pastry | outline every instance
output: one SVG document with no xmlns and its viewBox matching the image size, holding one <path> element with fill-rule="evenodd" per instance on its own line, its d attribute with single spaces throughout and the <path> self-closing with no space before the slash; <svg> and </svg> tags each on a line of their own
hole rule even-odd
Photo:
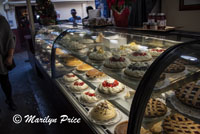
<svg viewBox="0 0 200 134">
<path fill-rule="evenodd" d="M 136 62 L 141 62 L 148 61 L 152 60 L 152 57 L 150 53 L 149 52 L 141 51 L 136 51 L 128 55 L 128 57 L 131 61 Z"/>
<path fill-rule="evenodd" d="M 119 46 L 121 47 L 113 50 L 112 49 L 112 53 L 113 55 L 126 56 L 131 53 L 132 53 L 132 50 L 123 46 Z"/>
<path fill-rule="evenodd" d="M 200 134 L 200 124 L 198 124 L 187 118 L 180 114 L 176 113 L 177 114 L 170 115 L 165 118 L 162 125 L 164 132 L 164 133 L 169 134 Z"/>
<path fill-rule="evenodd" d="M 90 89 L 90 90 L 85 91 L 82 93 L 80 99 L 81 97 L 81 100 L 87 103 L 94 103 L 98 101 L 99 101 L 100 98 L 96 95 L 94 90 Z"/>
<path fill-rule="evenodd" d="M 193 60 L 191 60 L 187 59 L 189 60 L 186 59 L 180 58 L 176 60 L 175 59 L 174 63 L 177 64 L 189 65 L 193 65 L 198 63 L 199 62 L 196 58 L 196 61 L 193 57 Z"/>
<path fill-rule="evenodd" d="M 164 81 L 166 77 L 167 76 L 163 73 L 162 73 L 159 78 L 155 86 L 156 87 L 158 88 L 164 85 Z"/>
<path fill-rule="evenodd" d="M 112 104 L 109 102 L 105 100 L 106 101 L 101 102 L 96 106 L 92 109 L 90 114 L 91 114 L 92 119 L 99 121 L 108 121 L 116 117 L 117 115 L 116 111 Z"/>
<path fill-rule="evenodd" d="M 69 49 L 74 50 L 80 50 L 86 47 L 87 46 L 76 41 L 71 41 L 68 46 Z"/>
<path fill-rule="evenodd" d="M 114 130 L 114 134 L 127 134 L 128 125 L 128 121 L 124 121 L 122 122 L 116 126 Z M 141 126 L 140 134 L 153 134 L 151 132 L 147 130 L 142 127 Z"/>
<path fill-rule="evenodd" d="M 165 51 L 165 49 L 157 47 L 158 48 L 155 48 L 149 49 L 149 53 L 154 57 L 157 57 Z"/>
<path fill-rule="evenodd" d="M 101 47 L 100 49 L 96 51 L 89 54 L 89 59 L 97 62 L 102 62 L 106 59 L 112 56 L 112 54 L 110 52 L 106 51 L 104 51 Z"/>
<path fill-rule="evenodd" d="M 65 53 L 59 48 L 56 48 L 56 53 L 55 51 L 56 55 L 61 55 Z"/>
<path fill-rule="evenodd" d="M 74 82 L 70 85 L 70 89 L 76 92 L 79 92 L 84 90 L 88 88 L 88 85 L 86 83 L 79 79 L 80 80 L 78 80 Z"/>
<path fill-rule="evenodd" d="M 132 91 L 128 91 L 124 97 L 125 99 L 129 99 L 134 97 L 133 96 L 135 95 L 135 90 L 130 90 Z"/>
<path fill-rule="evenodd" d="M 173 63 L 171 64 L 166 68 L 164 72 L 169 73 L 179 73 L 184 71 L 185 70 L 185 66 L 182 64 L 177 64 Z"/>
<path fill-rule="evenodd" d="M 151 98 L 148 102 L 146 108 L 145 113 L 145 117 L 148 118 L 159 117 L 165 115 L 167 112 L 167 108 L 165 104 L 158 100 L 154 99 Z"/>
<path fill-rule="evenodd" d="M 149 67 L 151 64 L 151 62 L 147 61 L 149 62 L 138 62 L 132 63 L 124 70 L 124 74 L 131 77 L 136 78 L 142 78 L 146 71 Z"/>
<path fill-rule="evenodd" d="M 102 77 L 107 76 L 102 72 L 101 72 L 96 69 L 91 69 L 93 70 L 90 70 L 86 72 L 86 76 L 90 79 L 93 79 Z"/>
<path fill-rule="evenodd" d="M 96 39 L 97 44 L 98 43 L 103 42 L 103 39 L 104 37 L 102 33 L 99 33 L 99 34 Z"/>
<path fill-rule="evenodd" d="M 121 69 L 125 68 L 129 63 L 130 65 L 130 62 L 127 58 L 115 55 L 114 56 L 110 58 L 105 60 L 104 65 L 104 67 L 112 69 Z"/>
<path fill-rule="evenodd" d="M 196 108 L 200 109 L 200 85 L 196 85 L 198 84 L 195 82 L 192 82 L 188 83 L 184 85 L 176 90 L 175 89 L 175 94 L 178 99 L 179 100 L 185 104 L 190 105 L 188 106 L 192 106 Z"/>
<path fill-rule="evenodd" d="M 82 64 L 78 66 L 77 66 L 76 70 L 83 72 L 88 71 L 92 69 L 93 69 L 93 67 L 87 64 Z"/>
<path fill-rule="evenodd" d="M 123 46 L 123 47 L 131 49 L 133 51 L 138 51 L 139 49 L 139 44 L 138 46 L 135 42 L 131 42 L 131 43 L 124 45 Z"/>
<path fill-rule="evenodd" d="M 69 73 L 65 75 L 64 74 L 63 79 L 68 82 L 73 82 L 79 79 L 78 78 L 78 77 L 72 73 Z"/>
<path fill-rule="evenodd" d="M 162 121 L 155 123 L 150 129 L 150 131 L 154 134 L 162 134 Z"/>
<path fill-rule="evenodd" d="M 84 44 L 94 43 L 94 40 L 90 39 L 82 39 L 80 42 Z"/>
<path fill-rule="evenodd" d="M 65 59 L 66 65 L 71 67 L 75 67 L 80 65 L 84 63 L 83 62 L 74 57 L 69 57 Z"/>
<path fill-rule="evenodd" d="M 116 80 L 112 79 L 107 79 L 109 80 L 106 80 L 99 85 L 98 90 L 99 92 L 104 94 L 111 95 L 115 95 L 122 92 L 123 90 L 124 92 L 125 86 Z"/>
</svg>

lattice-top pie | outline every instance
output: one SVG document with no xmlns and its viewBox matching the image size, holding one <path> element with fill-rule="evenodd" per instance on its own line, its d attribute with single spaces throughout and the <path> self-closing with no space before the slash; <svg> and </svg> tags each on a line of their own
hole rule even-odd
<svg viewBox="0 0 200 134">
<path fill-rule="evenodd" d="M 167 111 L 167 108 L 165 104 L 158 100 L 154 99 L 151 98 L 147 104 L 145 112 L 145 117 L 149 118 L 154 117 L 159 117 L 165 115 Z"/>
<path fill-rule="evenodd" d="M 185 104 L 192 106 L 196 108 L 200 109 L 200 85 L 197 85 L 196 82 L 191 82 L 187 84 L 186 84 L 180 88 L 175 91 L 175 94 L 178 99 Z"/>
<path fill-rule="evenodd" d="M 173 63 L 169 65 L 165 70 L 166 73 L 179 73 L 184 71 L 185 70 L 185 66 L 182 64 L 177 64 Z"/>
<path fill-rule="evenodd" d="M 168 116 L 164 119 L 163 124 L 162 124 L 164 132 L 167 134 L 200 134 L 200 124 L 197 124 L 195 123 L 191 120 L 187 118 L 180 114 L 177 114 L 176 112 L 176 114 Z"/>
</svg>

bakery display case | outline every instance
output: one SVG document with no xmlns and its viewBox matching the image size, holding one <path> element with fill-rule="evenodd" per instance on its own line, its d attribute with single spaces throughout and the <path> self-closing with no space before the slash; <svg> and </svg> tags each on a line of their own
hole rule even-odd
<svg viewBox="0 0 200 134">
<path fill-rule="evenodd" d="M 44 54 L 48 60 L 46 71 L 51 70 L 50 73 L 52 80 L 84 120 L 93 131 L 98 134 L 126 134 L 139 133 L 143 134 L 158 133 L 200 133 L 199 116 L 200 91 L 199 84 L 199 57 L 198 53 L 199 49 L 198 45 L 200 45 L 198 41 L 192 41 L 188 43 L 184 43 L 180 41 L 171 40 L 164 38 L 158 38 L 154 36 L 148 36 L 140 34 L 133 34 L 102 30 L 96 30 L 80 28 L 72 28 L 68 27 L 55 36 L 50 35 L 52 40 L 51 45 L 43 43 L 37 51 L 40 56 L 40 60 L 45 60 Z M 36 41 L 41 37 L 43 41 L 47 41 L 42 37 L 36 35 Z"/>
</svg>

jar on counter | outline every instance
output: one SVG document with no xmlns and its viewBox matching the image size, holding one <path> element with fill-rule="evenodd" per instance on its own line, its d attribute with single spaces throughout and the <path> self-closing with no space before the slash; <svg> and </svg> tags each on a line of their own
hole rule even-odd
<svg viewBox="0 0 200 134">
<path fill-rule="evenodd" d="M 158 26 L 156 22 L 152 22 L 154 23 L 150 23 L 150 29 L 154 30 L 158 30 Z"/>
<path fill-rule="evenodd" d="M 158 13 L 156 19 L 157 17 L 158 29 L 160 30 L 164 30 L 166 27 L 166 20 L 167 22 L 165 13 Z"/>
<path fill-rule="evenodd" d="M 148 22 L 143 22 L 143 29 L 150 29 L 150 26 Z"/>
<path fill-rule="evenodd" d="M 156 22 L 156 14 L 154 13 L 149 13 L 148 18 L 148 23 L 152 23 Z"/>
</svg>

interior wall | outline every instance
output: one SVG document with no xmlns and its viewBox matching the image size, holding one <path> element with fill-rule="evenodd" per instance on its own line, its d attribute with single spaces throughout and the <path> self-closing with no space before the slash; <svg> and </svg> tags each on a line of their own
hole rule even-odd
<svg viewBox="0 0 200 134">
<path fill-rule="evenodd" d="M 93 8 L 95 7 L 95 3 L 93 2 L 57 2 L 59 3 L 54 3 L 55 9 L 57 11 L 60 13 L 60 19 L 63 20 L 67 19 L 71 17 L 71 10 L 72 8 L 76 9 L 77 13 L 77 16 L 81 16 L 79 17 L 83 18 L 87 16 L 86 11 L 86 7 L 89 6 L 93 6 Z"/>
<path fill-rule="evenodd" d="M 183 11 L 179 11 L 179 0 L 162 0 L 162 12 L 166 13 L 167 21 L 167 25 L 172 26 L 181 27 L 183 27 L 179 29 L 182 30 L 191 31 L 200 32 L 200 10 Z"/>
</svg>

